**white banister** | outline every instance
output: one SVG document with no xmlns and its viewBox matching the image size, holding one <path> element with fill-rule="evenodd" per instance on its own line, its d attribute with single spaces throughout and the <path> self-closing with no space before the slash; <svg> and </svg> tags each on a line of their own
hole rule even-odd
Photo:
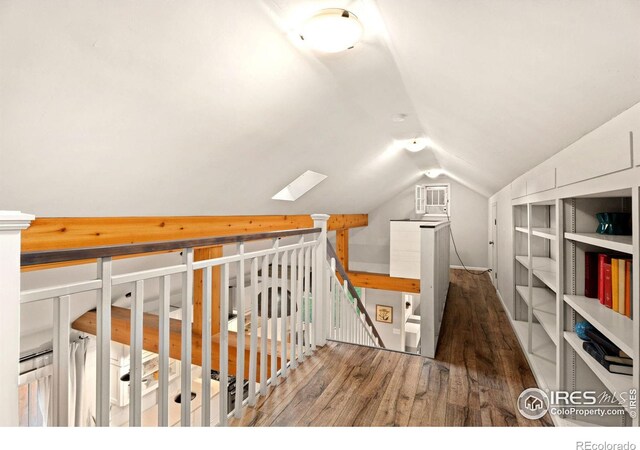
<svg viewBox="0 0 640 450">
<path fill-rule="evenodd" d="M 182 278 L 181 331 L 181 404 L 181 426 L 186 427 L 190 426 L 191 418 L 191 384 L 192 338 L 192 321 L 193 313 L 192 309 L 193 299 L 193 272 L 194 252 L 193 248 L 186 248 L 183 252 L 183 262 L 188 269 L 183 273 Z"/>
<path fill-rule="evenodd" d="M 20 269 L 21 231 L 29 227 L 35 216 L 15 211 L 0 211 L 0 299 L 2 299 L 2 314 L 0 314 L 0 329 L 3 333 L 3 337 L 0 341 L 0 360 L 4 362 L 0 367 L 0 421 L 0 426 L 17 426 L 19 417 L 18 410 L 18 387 L 20 346 Z"/>
<path fill-rule="evenodd" d="M 235 418 L 242 418 L 242 411 L 243 393 L 242 389 L 244 377 L 245 335 L 244 331 L 245 325 L 244 321 L 245 307 L 245 262 L 244 258 L 245 248 L 245 244 L 241 242 L 237 246 L 237 253 L 242 256 L 238 263 L 238 279 L 236 293 L 237 327 L 236 376 Z M 204 397 L 205 399 L 210 397 Z"/>
<path fill-rule="evenodd" d="M 313 318 L 314 324 L 315 345 L 322 346 L 326 344 L 329 316 L 329 301 L 328 278 L 321 276 L 316 277 L 314 272 L 314 280 L 318 280 L 314 290 L 314 298 L 323 299 L 323 301 L 314 301 L 314 314 Z M 314 222 L 314 228 L 320 228 L 321 232 L 317 235 L 318 243 L 315 258 L 315 269 L 323 275 L 327 259 L 327 235 L 329 215 L 325 214 L 312 214 L 311 217 Z"/>
<path fill-rule="evenodd" d="M 169 357 L 170 335 L 169 327 L 170 303 L 170 276 L 166 275 L 159 279 L 159 376 L 158 381 L 159 385 L 158 390 L 158 426 L 166 428 L 169 424 L 169 397 L 168 393 L 169 387 Z"/>
<path fill-rule="evenodd" d="M 296 364 L 313 355 L 315 346 L 327 340 L 334 299 L 348 295 L 342 289 L 331 291 L 335 276 L 329 269 L 326 259 L 326 216 L 320 215 L 322 226 L 296 234 L 297 242 L 287 245 L 275 238 L 271 247 L 247 252 L 242 237 L 237 241 L 236 254 L 195 261 L 193 247 L 183 248 L 182 263 L 156 268 L 114 274 L 111 257 L 97 257 L 97 274 L 83 280 L 20 292 L 20 257 L 19 228 L 12 234 L 0 225 L 0 247 L 3 251 L 0 263 L 0 291 L 5 299 L 15 295 L 15 313 L 12 322 L 5 324 L 5 315 L 0 316 L 0 324 L 11 331 L 0 344 L 1 356 L 10 355 L 16 362 L 0 369 L 1 379 L 6 381 L 0 388 L 5 404 L 14 403 L 0 410 L 3 424 L 18 425 L 19 309 L 21 303 L 52 300 L 54 315 L 53 341 L 54 355 L 52 393 L 54 425 L 68 426 L 69 408 L 69 345 L 72 301 L 80 293 L 96 292 L 96 415 L 97 426 L 110 426 L 112 413 L 114 423 L 121 424 L 126 412 L 113 405 L 111 387 L 112 290 L 115 285 L 134 286 L 128 318 L 129 369 L 128 402 L 129 426 L 139 426 L 149 418 L 145 410 L 150 404 L 151 389 L 141 383 L 145 369 L 154 367 L 142 355 L 148 343 L 143 335 L 149 316 L 144 310 L 145 286 L 148 294 L 154 290 L 149 283 L 158 283 L 158 299 L 157 388 L 157 417 L 159 426 L 170 426 L 170 394 L 179 386 L 181 426 L 190 426 L 194 418 L 191 399 L 193 370 L 192 362 L 194 340 L 192 333 L 194 271 L 202 270 L 202 350 L 201 426 L 212 424 L 211 395 L 215 395 L 210 376 L 214 364 L 219 363 L 218 424 L 224 426 L 232 416 L 241 419 L 245 405 L 255 405 L 257 395 L 267 395 L 269 387 L 273 390 Z M 174 349 L 169 336 L 175 329 L 170 320 L 171 276 L 181 277 L 181 317 L 179 349 Z M 220 281 L 220 332 L 218 341 L 212 334 L 213 287 Z M 230 277 L 233 273 L 236 287 L 237 333 L 230 333 Z M 180 370 L 173 371 L 169 356 L 175 350 L 179 350 Z M 364 321 L 354 305 L 339 300 L 354 311 L 350 320 L 356 324 Z M 229 379 L 234 374 L 236 379 L 235 401 L 229 401 Z M 251 309 L 250 330 L 245 330 L 245 306 Z M 245 277 L 250 277 L 251 296 L 245 298 Z M 352 337 L 361 340 L 365 330 L 353 328 Z M 245 378 L 249 379 L 249 394 L 246 400 L 243 395 Z M 115 319 L 119 327 L 123 313 L 117 309 Z M 215 268 L 220 268 L 220 279 L 214 279 Z M 218 348 L 219 361 L 211 361 Z M 250 353 L 245 357 L 246 340 Z"/>
<path fill-rule="evenodd" d="M 69 373 L 70 367 L 69 352 L 70 330 L 69 322 L 70 316 L 70 296 L 54 297 L 53 306 L 54 323 L 53 336 L 53 382 L 54 388 L 52 389 L 53 411 L 54 411 L 53 418 L 54 426 L 64 427 L 69 425 Z"/>
</svg>

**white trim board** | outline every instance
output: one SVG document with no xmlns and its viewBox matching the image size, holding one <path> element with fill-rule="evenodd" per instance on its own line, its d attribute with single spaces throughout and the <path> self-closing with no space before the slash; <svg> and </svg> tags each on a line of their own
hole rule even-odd
<svg viewBox="0 0 640 450">
<path fill-rule="evenodd" d="M 465 267 L 469 270 L 476 270 L 480 271 L 489 270 L 489 268 L 487 267 L 467 266 Z M 460 269 L 464 270 L 464 267 L 461 265 L 450 265 L 450 268 L 453 269 Z"/>
</svg>

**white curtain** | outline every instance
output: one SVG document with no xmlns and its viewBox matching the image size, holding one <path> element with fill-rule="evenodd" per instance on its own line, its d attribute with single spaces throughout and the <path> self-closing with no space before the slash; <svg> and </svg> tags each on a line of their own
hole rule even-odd
<svg viewBox="0 0 640 450">
<path fill-rule="evenodd" d="M 95 394 L 95 339 L 90 337 L 86 337 L 70 344 L 70 374 L 69 397 L 69 426 L 81 427 L 82 426 L 95 426 L 94 414 Z"/>
<path fill-rule="evenodd" d="M 95 426 L 95 339 L 88 337 L 69 344 L 69 426 L 73 427 L 90 426 Z M 35 380 L 37 400 L 37 414 L 38 420 L 37 425 L 45 426 L 51 426 L 53 422 L 52 391 L 52 383 L 51 366 L 46 366 L 35 370 Z"/>
<path fill-rule="evenodd" d="M 49 426 L 52 422 L 52 416 L 51 387 L 52 377 L 47 367 L 36 369 L 37 387 L 37 401 L 38 415 L 41 419 L 41 426 Z"/>
</svg>

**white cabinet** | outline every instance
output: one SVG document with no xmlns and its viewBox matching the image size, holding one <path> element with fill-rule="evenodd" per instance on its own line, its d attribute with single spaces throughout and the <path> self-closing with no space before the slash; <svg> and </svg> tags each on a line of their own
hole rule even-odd
<svg viewBox="0 0 640 450">
<path fill-rule="evenodd" d="M 583 137 L 565 149 L 554 158 L 557 169 L 557 183 L 559 187 L 626 169 L 632 168 L 632 158 L 631 135 L 633 130 L 638 128 L 638 118 L 640 111 L 640 105 L 636 105 Z"/>
<path fill-rule="evenodd" d="M 390 276 L 395 277 L 418 279 L 420 278 L 420 226 L 426 224 L 434 223 L 430 221 L 392 220 L 390 223 Z"/>
<path fill-rule="evenodd" d="M 545 166 L 538 166 L 527 173 L 525 177 L 526 181 L 526 191 L 527 195 L 534 194 L 556 188 L 556 171 L 555 167 Z"/>
</svg>

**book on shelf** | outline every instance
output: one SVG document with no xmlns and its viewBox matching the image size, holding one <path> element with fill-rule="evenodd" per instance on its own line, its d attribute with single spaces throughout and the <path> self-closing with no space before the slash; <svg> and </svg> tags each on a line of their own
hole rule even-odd
<svg viewBox="0 0 640 450">
<path fill-rule="evenodd" d="M 631 302 L 633 297 L 632 292 L 632 285 L 633 287 L 632 278 L 632 260 L 626 260 L 625 263 L 625 309 L 624 314 L 629 318 L 631 318 Z"/>
<path fill-rule="evenodd" d="M 628 258 L 604 253 L 585 252 L 585 296 L 592 298 L 597 297 L 601 304 L 620 314 L 631 318 L 631 303 L 633 298 L 632 291 L 632 260 Z M 594 265 L 597 265 L 596 270 L 594 275 Z"/>
<path fill-rule="evenodd" d="M 598 290 L 599 286 L 598 279 L 598 268 L 599 254 L 595 252 L 585 252 L 585 296 L 591 298 L 599 298 L 599 294 Z"/>
<path fill-rule="evenodd" d="M 619 308 L 619 262 L 620 260 L 616 258 L 612 258 L 611 261 L 611 309 L 617 312 Z"/>
<path fill-rule="evenodd" d="M 597 344 L 593 342 L 583 342 L 583 349 L 592 357 L 602 366 L 610 372 L 618 374 L 631 375 L 633 374 L 633 365 L 616 364 L 605 359 L 606 355 L 602 348 Z"/>
<path fill-rule="evenodd" d="M 586 336 L 590 339 L 590 341 L 599 345 L 605 351 L 607 355 L 622 358 L 630 358 L 630 356 L 620 349 L 612 342 L 596 329 L 590 326 L 585 332 Z"/>
<path fill-rule="evenodd" d="M 605 263 L 603 267 L 603 271 L 604 273 L 603 277 L 604 281 L 604 305 L 608 308 L 612 308 L 612 264 Z"/>
</svg>

